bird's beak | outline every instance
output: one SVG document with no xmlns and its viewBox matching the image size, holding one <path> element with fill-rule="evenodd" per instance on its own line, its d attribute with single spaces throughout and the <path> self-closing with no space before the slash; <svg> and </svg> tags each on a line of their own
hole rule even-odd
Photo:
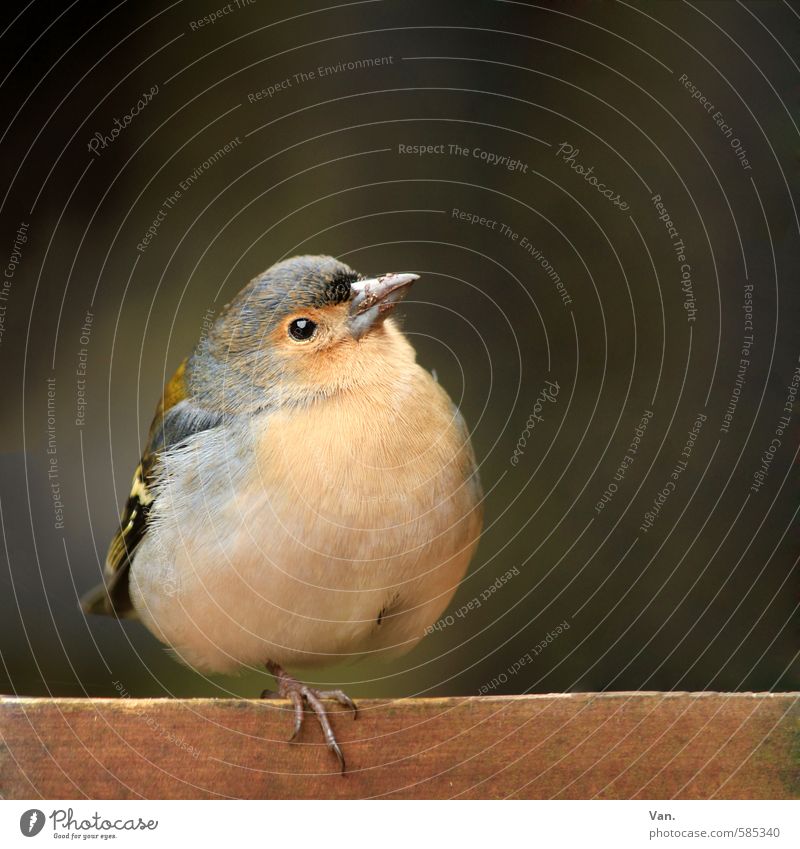
<svg viewBox="0 0 800 849">
<path fill-rule="evenodd" d="M 372 328 L 381 322 L 405 296 L 410 286 L 420 277 L 411 273 L 389 273 L 379 277 L 357 281 L 351 284 L 352 296 L 349 313 L 349 324 L 351 332 L 356 339 L 360 338 Z"/>
</svg>

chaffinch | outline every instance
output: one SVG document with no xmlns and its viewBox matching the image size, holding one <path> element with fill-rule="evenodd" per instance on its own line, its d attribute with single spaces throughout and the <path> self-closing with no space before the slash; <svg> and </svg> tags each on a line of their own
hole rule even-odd
<svg viewBox="0 0 800 849">
<path fill-rule="evenodd" d="M 300 256 L 278 263 L 251 281 L 226 307 L 166 385 L 117 531 L 107 554 L 104 584 L 83 598 L 85 612 L 137 617 L 184 662 L 201 671 L 232 673 L 244 667 L 265 667 L 276 677 L 279 696 L 292 700 L 295 738 L 301 727 L 306 705 L 316 713 L 328 745 L 344 770 L 344 760 L 321 699 L 332 698 L 356 711 L 354 703 L 341 691 L 320 691 L 300 683 L 285 670 L 334 663 L 376 653 L 396 655 L 412 648 L 447 606 L 475 550 L 481 530 L 481 491 L 467 427 L 445 391 L 415 360 L 415 351 L 390 315 L 418 275 L 399 273 L 368 279 L 330 256 Z"/>
</svg>

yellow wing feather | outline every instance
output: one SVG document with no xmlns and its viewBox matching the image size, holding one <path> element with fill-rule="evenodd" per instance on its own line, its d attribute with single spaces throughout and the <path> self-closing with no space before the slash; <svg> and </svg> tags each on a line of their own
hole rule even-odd
<svg viewBox="0 0 800 849">
<path fill-rule="evenodd" d="M 154 498 L 150 490 L 153 468 L 160 450 L 165 446 L 157 444 L 166 412 L 188 397 L 185 379 L 186 360 L 185 359 L 165 386 L 151 425 L 145 450 L 135 472 L 129 496 L 122 513 L 119 526 L 110 543 L 105 562 L 105 582 L 92 590 L 82 598 L 81 604 L 85 612 L 121 616 L 131 616 L 133 611 L 128 591 L 128 573 L 133 553 L 145 534 L 147 513 Z"/>
</svg>

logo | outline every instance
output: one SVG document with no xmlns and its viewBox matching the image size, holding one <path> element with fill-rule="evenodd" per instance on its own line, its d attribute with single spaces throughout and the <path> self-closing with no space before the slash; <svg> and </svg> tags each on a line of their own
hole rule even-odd
<svg viewBox="0 0 800 849">
<path fill-rule="evenodd" d="M 30 809 L 22 814 L 20 818 L 20 829 L 23 835 L 30 837 L 38 835 L 44 826 L 45 822 L 45 815 L 40 809 Z"/>
</svg>

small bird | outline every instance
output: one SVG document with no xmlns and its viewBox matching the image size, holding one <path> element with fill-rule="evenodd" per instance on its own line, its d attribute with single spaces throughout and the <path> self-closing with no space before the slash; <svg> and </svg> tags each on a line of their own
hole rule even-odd
<svg viewBox="0 0 800 849">
<path fill-rule="evenodd" d="M 291 700 L 294 718 L 293 741 L 301 729 L 306 706 L 316 714 L 327 744 L 344 772 L 345 762 L 322 700 L 333 699 L 356 712 L 355 703 L 341 690 L 321 691 L 306 685 L 285 670 L 407 652 L 446 608 L 476 548 L 482 527 L 482 494 L 469 434 L 460 412 L 431 374 L 417 364 L 414 349 L 391 316 L 418 276 L 404 272 L 366 278 L 330 256 L 299 256 L 278 263 L 249 282 L 225 308 L 164 388 L 120 523 L 107 554 L 103 584 L 82 598 L 84 612 L 137 618 L 181 660 L 197 670 L 224 674 L 264 666 L 276 679 L 279 696 Z"/>
</svg>

